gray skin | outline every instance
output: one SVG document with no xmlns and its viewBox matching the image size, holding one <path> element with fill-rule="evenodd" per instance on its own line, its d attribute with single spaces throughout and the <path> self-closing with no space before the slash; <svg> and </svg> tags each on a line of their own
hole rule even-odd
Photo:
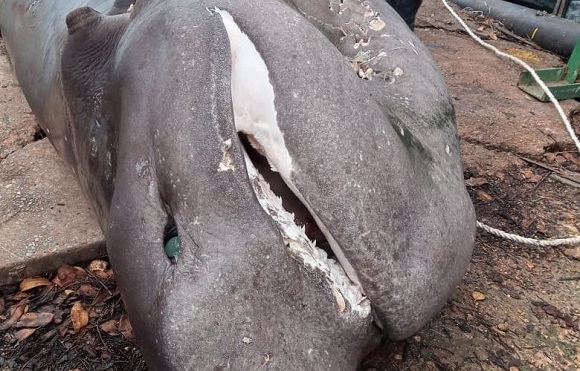
<svg viewBox="0 0 580 371">
<path fill-rule="evenodd" d="M 120 290 L 150 370 L 322 370 L 353 370 L 381 338 L 401 339 L 413 334 L 441 309 L 466 269 L 474 245 L 475 215 L 463 182 L 453 108 L 445 84 L 427 50 L 385 2 L 346 0 L 233 1 L 138 0 L 132 13 L 107 16 L 98 13 L 119 12 L 111 0 L 58 1 L 8 0 L 0 1 L 0 28 L 21 86 L 36 116 L 60 155 L 70 164 L 99 218 Z M 286 249 L 274 221 L 260 208 L 246 172 L 241 145 L 234 126 L 230 88 L 230 47 L 222 19 L 211 10 L 215 7 L 228 10 L 261 54 L 269 70 L 280 127 L 293 162 L 292 182 L 340 245 L 372 305 L 373 315 L 358 316 L 349 305 L 341 311 L 323 274 L 298 262 Z M 175 265 L 164 254 L 165 226 L 174 219 L 182 249 Z M 228 152 L 236 169 L 217 172 L 226 139 L 234 141 Z M 360 79 L 349 63 L 356 59 L 361 71 L 373 67 L 373 80 Z M 383 23 L 370 24 L 364 13 L 370 9 L 377 10 Z"/>
</svg>

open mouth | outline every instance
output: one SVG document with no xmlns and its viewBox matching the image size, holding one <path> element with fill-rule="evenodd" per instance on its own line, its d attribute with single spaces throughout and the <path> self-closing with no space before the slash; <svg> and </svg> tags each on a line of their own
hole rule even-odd
<svg viewBox="0 0 580 371">
<path fill-rule="evenodd" d="M 231 53 L 231 89 L 235 124 L 243 146 L 246 166 L 252 187 L 261 206 L 276 223 L 283 240 L 292 255 L 303 264 L 311 269 L 320 271 L 326 278 L 336 300 L 339 312 L 350 311 L 362 317 L 368 316 L 371 311 L 370 301 L 365 296 L 355 271 L 344 255 L 340 247 L 329 230 L 313 210 L 292 181 L 293 162 L 284 140 L 284 136 L 278 125 L 274 99 L 274 90 L 269 80 L 268 68 L 251 40 L 242 31 L 228 12 L 216 8 L 215 12 L 221 16 L 229 38 Z"/>
</svg>

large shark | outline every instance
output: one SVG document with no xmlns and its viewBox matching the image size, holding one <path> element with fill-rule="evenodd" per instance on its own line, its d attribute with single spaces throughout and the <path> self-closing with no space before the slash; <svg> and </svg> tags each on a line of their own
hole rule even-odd
<svg viewBox="0 0 580 371">
<path fill-rule="evenodd" d="M 413 334 L 441 309 L 465 271 L 474 245 L 475 215 L 464 186 L 452 102 L 441 75 L 428 52 L 393 9 L 381 0 L 138 0 L 128 13 L 129 0 L 0 0 L 0 28 L 19 82 L 40 124 L 64 160 L 69 163 L 98 215 L 123 299 L 150 370 L 355 370 L 362 358 L 382 338 L 401 339 Z"/>
</svg>

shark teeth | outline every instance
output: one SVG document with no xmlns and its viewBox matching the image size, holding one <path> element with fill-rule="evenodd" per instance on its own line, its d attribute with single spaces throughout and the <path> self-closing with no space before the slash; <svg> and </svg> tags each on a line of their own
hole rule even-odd
<svg viewBox="0 0 580 371">
<path fill-rule="evenodd" d="M 284 242 L 293 256 L 307 267 L 321 271 L 326 278 L 337 302 L 338 311 L 342 313 L 348 310 L 363 318 L 369 316 L 371 312 L 370 302 L 355 283 L 351 281 L 341 265 L 328 257 L 325 251 L 317 247 L 315 243 L 306 236 L 304 227 L 297 225 L 294 220 L 294 215 L 284 209 L 281 198 L 272 192 L 269 185 L 255 167 L 248 155 L 244 153 L 246 165 L 251 184 L 261 206 L 272 218 L 277 224 Z"/>
</svg>

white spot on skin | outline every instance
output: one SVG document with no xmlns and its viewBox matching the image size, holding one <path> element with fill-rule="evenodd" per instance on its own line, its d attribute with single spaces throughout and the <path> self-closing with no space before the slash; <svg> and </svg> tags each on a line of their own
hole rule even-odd
<svg viewBox="0 0 580 371">
<path fill-rule="evenodd" d="M 369 28 L 375 31 L 379 31 L 383 29 L 385 26 L 385 22 L 380 19 L 380 17 L 377 17 L 377 18 L 370 21 L 369 24 Z"/>
<path fill-rule="evenodd" d="M 445 152 L 449 155 L 451 155 L 451 150 L 449 145 L 447 145 L 449 144 L 445 145 Z"/>
<path fill-rule="evenodd" d="M 95 158 L 97 155 L 97 151 L 96 138 L 93 136 L 89 138 L 89 156 Z"/>
<path fill-rule="evenodd" d="M 233 171 L 235 170 L 235 166 L 233 162 L 233 160 L 230 154 L 229 155 L 229 151 L 232 145 L 232 141 L 233 140 L 229 139 L 222 143 L 221 149 L 223 154 L 222 159 L 218 167 L 217 171 L 220 172 L 229 171 Z"/>
<path fill-rule="evenodd" d="M 136 172 L 139 177 L 140 177 L 143 175 L 144 171 L 148 165 L 148 163 L 146 160 L 142 159 L 138 160 L 135 166 Z"/>
</svg>

